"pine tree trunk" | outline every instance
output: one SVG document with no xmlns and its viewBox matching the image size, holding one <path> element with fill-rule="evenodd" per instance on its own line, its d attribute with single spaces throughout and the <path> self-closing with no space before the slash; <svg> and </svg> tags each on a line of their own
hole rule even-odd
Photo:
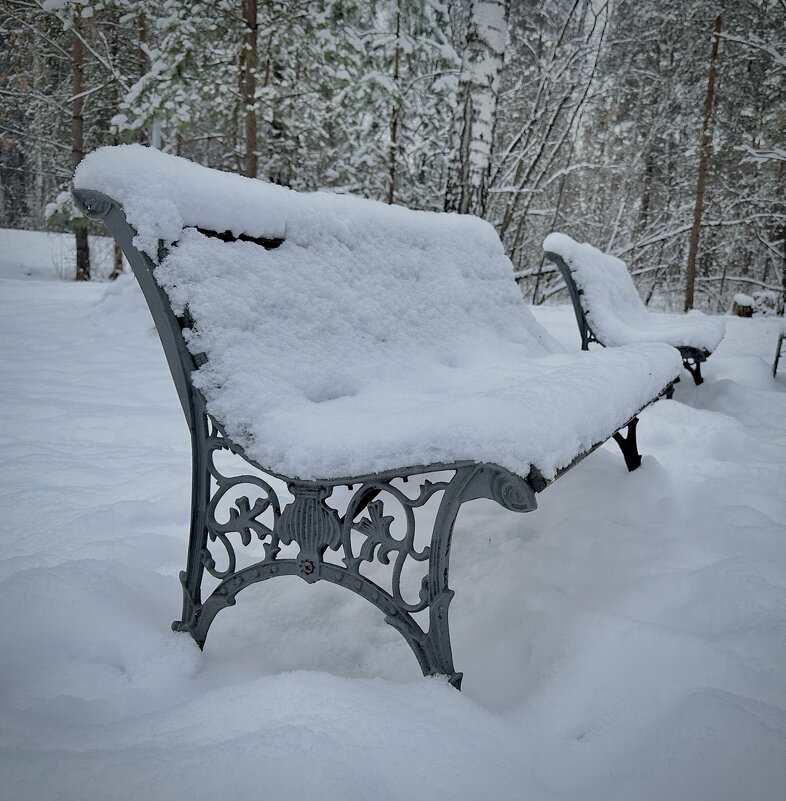
<svg viewBox="0 0 786 801">
<path fill-rule="evenodd" d="M 462 69 L 460 81 L 460 104 L 457 124 L 459 132 L 457 162 L 454 166 L 446 195 L 446 209 L 481 215 L 485 212 L 496 116 L 496 110 L 501 70 L 503 65 L 509 12 L 509 0 L 471 0 L 466 46 L 462 55 Z"/>
<path fill-rule="evenodd" d="M 72 43 L 72 166 L 74 170 L 84 157 L 83 102 L 82 94 L 84 90 L 83 69 L 83 46 L 79 34 L 79 15 L 82 7 L 75 4 Z M 76 253 L 76 269 L 75 280 L 80 281 L 90 281 L 90 261 L 87 230 L 85 221 L 78 220 L 75 227 Z"/>
<path fill-rule="evenodd" d="M 110 281 L 118 278 L 123 272 L 122 250 L 117 242 L 114 242 L 113 249 L 113 269 L 109 276 Z"/>
<path fill-rule="evenodd" d="M 696 272 L 696 261 L 703 209 L 703 204 L 711 142 L 711 123 L 714 100 L 714 87 L 722 17 L 720 14 L 715 21 L 703 122 L 693 224 L 691 231 L 687 267 L 687 274 L 684 310 L 688 311 L 694 307 L 694 291 Z"/>
<path fill-rule="evenodd" d="M 258 169 L 257 140 L 256 94 L 256 74 L 258 62 L 257 55 L 257 0 L 243 0 L 243 15 L 245 26 L 245 32 L 243 44 L 242 67 L 242 95 L 244 112 L 245 155 L 244 160 L 244 174 L 249 177 L 256 178 Z"/>
<path fill-rule="evenodd" d="M 391 112 L 390 131 L 390 144 L 388 178 L 387 204 L 393 204 L 395 195 L 396 172 L 398 144 L 398 128 L 400 108 L 398 98 L 396 98 Z M 401 13 L 399 5 L 396 15 L 396 42 L 394 58 L 393 77 L 394 85 L 398 90 L 400 62 L 400 35 Z"/>
<path fill-rule="evenodd" d="M 786 225 L 783 226 L 782 233 L 783 264 L 782 267 L 782 289 L 780 298 L 778 302 L 777 313 L 784 316 L 784 308 L 786 304 Z"/>
</svg>

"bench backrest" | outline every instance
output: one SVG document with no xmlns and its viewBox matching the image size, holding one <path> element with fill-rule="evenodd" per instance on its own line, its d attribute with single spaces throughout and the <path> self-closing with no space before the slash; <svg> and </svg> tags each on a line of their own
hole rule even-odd
<svg viewBox="0 0 786 801">
<path fill-rule="evenodd" d="M 636 289 L 626 265 L 622 260 L 605 253 L 586 243 L 578 243 L 568 236 L 560 233 L 553 233 L 546 238 L 543 245 L 545 252 L 555 254 L 561 258 L 577 288 L 582 309 L 592 330 L 599 340 L 605 344 L 616 344 L 616 329 L 620 322 L 635 328 L 645 321 L 649 314 Z"/>
</svg>

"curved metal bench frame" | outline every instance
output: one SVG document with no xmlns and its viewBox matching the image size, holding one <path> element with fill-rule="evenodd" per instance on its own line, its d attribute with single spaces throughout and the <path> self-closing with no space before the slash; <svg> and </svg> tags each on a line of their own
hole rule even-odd
<svg viewBox="0 0 786 801">
<path fill-rule="evenodd" d="M 510 511 L 527 512 L 537 508 L 536 494 L 549 484 L 534 467 L 525 479 L 495 464 L 465 461 L 449 464 L 416 465 L 373 475 L 350 476 L 321 481 L 303 481 L 278 474 L 250 458 L 207 411 L 204 397 L 192 384 L 191 375 L 205 359 L 189 353 L 181 331 L 189 322 L 174 315 L 167 297 L 154 278 L 154 262 L 132 244 L 136 233 L 116 201 L 96 191 L 74 190 L 74 199 L 84 215 L 104 223 L 121 247 L 135 275 L 152 314 L 191 435 L 192 455 L 192 484 L 190 530 L 186 570 L 180 573 L 183 595 L 182 617 L 171 625 L 175 631 L 187 631 L 202 648 L 217 612 L 236 603 L 236 595 L 247 586 L 278 576 L 297 575 L 309 583 L 324 580 L 353 591 L 374 605 L 405 638 L 425 675 L 442 674 L 458 689 L 463 675 L 454 669 L 447 613 L 454 593 L 449 584 L 449 560 L 454 525 L 462 503 L 479 498 L 491 499 Z M 240 475 L 224 475 L 213 457 L 220 451 L 231 451 L 259 472 L 285 481 L 293 499 L 284 505 L 266 479 L 251 472 Z M 415 545 L 415 511 L 441 493 L 429 545 L 420 549 Z M 641 464 L 636 441 L 636 416 L 626 423 L 628 434 L 614 433 L 630 471 Z M 401 585 L 402 570 L 411 563 L 422 563 L 424 573 L 417 599 L 406 600 Z M 263 544 L 264 559 L 239 569 L 231 534 L 247 547 L 255 537 Z M 360 571 L 373 561 L 390 567 L 390 589 L 384 588 Z M 347 485 L 352 493 L 343 516 L 326 502 L 336 486 Z M 396 538 L 389 531 L 395 515 L 387 514 L 391 506 L 404 522 L 404 535 Z M 406 494 L 393 482 L 418 477 L 417 493 Z M 221 544 L 226 568 L 219 570 L 210 547 Z M 203 600 L 202 584 L 206 573 L 219 582 Z M 293 559 L 280 557 L 281 547 L 295 543 L 299 551 Z M 430 474 L 452 471 L 449 480 L 430 480 Z M 601 445 L 600 441 L 558 474 L 560 475 Z M 414 615 L 428 613 L 428 629 L 422 628 Z M 334 562 L 324 559 L 329 550 L 338 553 Z M 248 486 L 255 488 L 256 500 L 250 503 Z M 220 521 L 216 510 L 230 504 Z M 261 522 L 266 513 L 273 525 Z M 160 245 L 159 260 L 166 254 Z"/>
<path fill-rule="evenodd" d="M 582 350 L 588 350 L 590 343 L 594 342 L 606 348 L 605 343 L 601 342 L 592 330 L 586 318 L 586 314 L 581 301 L 583 290 L 577 286 L 571 271 L 569 267 L 560 255 L 546 250 L 545 256 L 557 266 L 565 281 L 568 290 L 580 333 Z M 705 362 L 710 353 L 706 350 L 690 346 L 676 346 L 680 353 L 684 366 L 692 376 L 696 385 L 702 384 L 704 380 L 701 373 L 701 363 Z"/>
</svg>

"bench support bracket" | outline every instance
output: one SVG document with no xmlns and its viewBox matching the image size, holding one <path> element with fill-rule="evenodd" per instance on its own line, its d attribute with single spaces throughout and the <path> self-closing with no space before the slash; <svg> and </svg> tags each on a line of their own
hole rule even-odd
<svg viewBox="0 0 786 801">
<path fill-rule="evenodd" d="M 636 432 L 637 426 L 639 421 L 639 417 L 635 417 L 628 423 L 627 430 L 627 435 L 623 436 L 619 430 L 613 436 L 622 452 L 625 463 L 629 471 L 635 471 L 641 464 L 642 458 L 638 450 Z"/>
<path fill-rule="evenodd" d="M 220 610 L 235 604 L 237 594 L 247 586 L 282 575 L 297 575 L 309 584 L 322 580 L 345 587 L 369 601 L 385 615 L 385 621 L 399 631 L 413 650 L 424 675 L 445 675 L 453 686 L 460 688 L 462 675 L 454 669 L 447 612 L 454 594 L 449 585 L 449 562 L 453 527 L 462 503 L 477 498 L 490 498 L 511 511 L 528 512 L 536 508 L 535 492 L 527 481 L 495 465 L 471 464 L 457 466 L 447 480 L 429 480 L 427 470 L 400 476 L 369 478 L 352 487 L 353 492 L 342 515 L 327 502 L 337 483 L 288 481 L 292 500 L 283 505 L 269 482 L 254 469 L 243 475 L 224 476 L 213 458 L 219 450 L 236 450 L 211 421 L 203 441 L 195 436 L 194 473 L 194 500 L 187 570 L 180 575 L 184 595 L 183 618 L 173 623 L 173 630 L 188 632 L 202 648 L 213 620 Z M 416 538 L 416 512 L 440 495 L 435 517 L 424 513 L 421 522 L 431 527 L 430 538 Z M 237 546 L 247 547 L 260 540 L 264 558 L 239 568 Z M 201 595 L 205 572 L 219 581 L 203 602 Z M 409 484 L 415 491 L 405 492 L 398 478 L 417 478 Z M 395 534 L 390 530 L 395 518 L 401 522 Z M 212 551 L 219 547 L 221 569 Z M 414 570 L 416 583 L 403 579 Z"/>
<path fill-rule="evenodd" d="M 695 347 L 687 346 L 681 346 L 678 348 L 682 359 L 684 368 L 690 373 L 696 385 L 702 384 L 704 380 L 701 371 L 701 363 L 707 360 L 708 352 Z"/>
</svg>

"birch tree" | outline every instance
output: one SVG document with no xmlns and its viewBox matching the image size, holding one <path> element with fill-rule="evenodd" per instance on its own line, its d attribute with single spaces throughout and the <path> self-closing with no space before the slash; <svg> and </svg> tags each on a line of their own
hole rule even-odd
<svg viewBox="0 0 786 801">
<path fill-rule="evenodd" d="M 509 11 L 509 0 L 470 0 L 466 30 L 466 41 L 463 48 L 460 84 L 460 96 L 456 121 L 457 154 L 446 195 L 445 209 L 481 215 L 485 213 L 494 140 L 501 72 L 504 61 Z"/>
</svg>

